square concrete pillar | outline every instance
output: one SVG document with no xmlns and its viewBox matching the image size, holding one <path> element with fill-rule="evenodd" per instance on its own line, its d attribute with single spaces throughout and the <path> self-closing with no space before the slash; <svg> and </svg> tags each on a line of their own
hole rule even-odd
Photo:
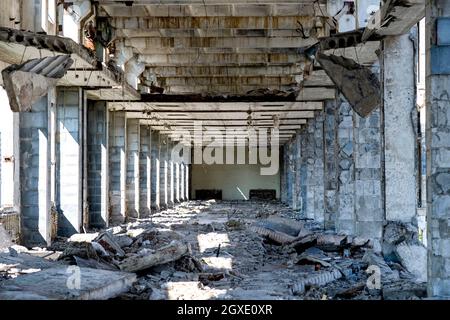
<svg viewBox="0 0 450 320">
<path fill-rule="evenodd" d="M 0 102 L 3 107 L 2 114 L 0 118 L 0 184 L 1 182 L 0 191 L 0 206 L 4 208 L 12 208 L 14 205 L 14 189 L 11 185 L 11 182 L 14 181 L 14 146 L 17 141 L 16 137 L 14 135 L 14 119 L 15 117 L 13 112 L 10 108 L 7 94 L 3 87 L 0 87 Z"/>
<path fill-rule="evenodd" d="M 388 37 L 383 41 L 384 47 L 383 55 L 384 95 L 384 114 L 385 164 L 385 202 L 386 220 L 391 221 L 413 222 L 416 216 L 417 200 L 416 184 L 417 180 L 416 160 L 417 130 L 417 109 L 416 102 L 415 51 L 413 39 L 417 36 L 417 31 L 414 27 L 409 34 Z"/>
<path fill-rule="evenodd" d="M 378 107 L 367 118 L 362 118 L 355 113 L 353 114 L 354 128 L 354 137 L 355 189 L 355 218 L 356 222 L 355 229 L 356 235 L 374 239 L 375 241 L 375 248 L 378 252 L 381 248 L 379 245 L 382 238 L 384 220 L 385 218 L 382 185 L 383 174 L 382 169 L 382 151 L 381 111 Z"/>
<path fill-rule="evenodd" d="M 127 156 L 126 177 L 126 218 L 139 218 L 139 170 L 140 144 L 140 119 L 127 119 L 126 129 L 126 144 L 127 142 L 126 151 Z"/>
<path fill-rule="evenodd" d="M 293 192 L 293 158 L 292 141 L 289 141 L 286 145 L 286 198 L 286 204 L 288 204 L 290 208 L 291 206 L 292 208 Z"/>
<path fill-rule="evenodd" d="M 301 207 L 301 184 L 300 180 L 301 176 L 300 174 L 301 170 L 301 156 L 302 158 L 301 149 L 301 134 L 299 130 L 298 130 L 295 136 L 295 141 L 294 139 L 295 147 L 295 154 L 294 159 L 295 163 L 294 164 L 295 168 L 294 181 L 295 195 L 293 200 L 294 204 L 293 208 L 298 211 Z"/>
<path fill-rule="evenodd" d="M 151 176 L 150 180 L 151 184 L 151 207 L 152 211 L 156 211 L 160 210 L 160 155 L 161 143 L 160 136 L 159 132 L 155 131 L 151 131 Z"/>
<path fill-rule="evenodd" d="M 339 190 L 338 187 L 338 178 L 337 169 L 338 165 L 337 130 L 337 124 L 336 115 L 338 111 L 335 100 L 329 100 L 324 102 L 324 193 L 324 201 L 324 225 L 325 229 L 336 230 L 336 224 L 338 208 L 337 195 Z"/>
<path fill-rule="evenodd" d="M 450 298 L 450 95 L 449 91 L 450 85 L 450 71 L 448 67 L 448 60 L 450 52 L 448 28 L 450 17 L 450 2 L 442 0 L 431 0 L 426 2 L 426 33 L 427 53 L 426 102 L 427 106 L 426 123 L 427 168 L 427 209 L 428 263 L 428 296 Z"/>
<path fill-rule="evenodd" d="M 180 201 L 184 201 L 186 200 L 185 195 L 185 163 L 183 162 L 182 161 L 179 165 L 180 170 L 179 175 L 179 182 L 180 188 L 179 186 L 180 197 Z"/>
<path fill-rule="evenodd" d="M 301 149 L 302 159 L 300 174 L 301 178 L 301 192 L 302 202 L 301 215 L 307 218 L 312 219 L 319 223 L 324 223 L 324 181 L 323 140 L 323 115 L 318 113 L 315 118 L 309 120 L 306 128 L 302 133 Z"/>
<path fill-rule="evenodd" d="M 19 113 L 15 115 L 15 126 L 18 139 L 14 146 L 14 151 L 16 168 L 15 175 L 14 198 L 15 206 L 20 210 L 21 218 L 21 241 L 25 246 L 49 245 L 51 241 L 51 233 L 52 225 L 51 221 L 50 184 L 50 159 L 51 141 L 49 138 L 49 115 L 49 105 L 52 103 L 56 104 L 54 91 L 47 96 L 42 98 L 32 106 L 30 112 Z"/>
<path fill-rule="evenodd" d="M 173 146 L 173 142 L 169 139 L 168 140 L 167 146 L 168 176 L 168 206 L 173 208 L 175 197 L 174 198 L 175 193 L 175 183 L 174 162 L 171 154 Z"/>
<path fill-rule="evenodd" d="M 167 209 L 168 207 L 169 195 L 168 190 L 169 176 L 168 178 L 169 171 L 168 162 L 168 145 L 169 141 L 167 136 L 162 135 L 161 138 L 160 161 L 160 209 Z"/>
<path fill-rule="evenodd" d="M 140 147 L 139 178 L 139 217 L 141 218 L 149 216 L 151 211 L 151 133 L 150 135 L 151 128 L 148 126 L 141 126 L 140 131 Z"/>
<path fill-rule="evenodd" d="M 338 95 L 336 99 L 336 117 L 335 115 L 337 133 L 336 134 L 337 182 L 337 187 L 338 193 L 336 197 L 337 205 L 337 212 L 335 225 L 336 231 L 342 233 L 350 235 L 354 235 L 356 218 L 355 213 L 355 174 L 354 151 L 353 111 L 350 105 L 342 95 Z M 330 140 L 327 144 L 332 144 Z"/>
<path fill-rule="evenodd" d="M 174 193 L 175 191 L 174 199 L 176 203 L 179 203 L 180 201 L 180 164 L 179 162 L 175 162 L 174 165 L 175 166 L 174 171 Z"/>
<path fill-rule="evenodd" d="M 106 228 L 109 224 L 109 188 L 108 179 L 109 175 L 108 166 L 108 112 L 106 102 L 102 101 L 90 101 L 88 105 L 87 124 L 87 180 L 87 199 L 89 206 L 89 221 L 91 227 L 100 228 Z"/>
<path fill-rule="evenodd" d="M 110 219 L 113 224 L 125 222 L 126 206 L 126 146 L 126 124 L 127 124 L 125 112 L 119 111 L 110 112 L 109 133 L 109 188 L 110 210 Z"/>
<path fill-rule="evenodd" d="M 58 234 L 62 236 L 68 236 L 81 231 L 83 206 L 82 195 L 83 186 L 82 181 L 82 147 L 83 143 L 82 124 L 82 113 L 84 101 L 81 89 L 64 88 L 58 88 L 57 95 L 56 122 L 57 122 L 56 133 L 56 206 L 58 213 Z"/>
<path fill-rule="evenodd" d="M 185 164 L 185 180 L 184 178 L 185 186 L 185 199 L 187 202 L 190 198 L 189 193 L 190 195 L 190 166 L 189 164 Z"/>
<path fill-rule="evenodd" d="M 280 199 L 282 203 L 286 203 L 287 199 L 287 166 L 288 166 L 286 153 L 287 155 L 287 145 L 285 144 L 281 147 L 280 158 L 280 164 L 281 162 L 280 171 Z"/>
</svg>

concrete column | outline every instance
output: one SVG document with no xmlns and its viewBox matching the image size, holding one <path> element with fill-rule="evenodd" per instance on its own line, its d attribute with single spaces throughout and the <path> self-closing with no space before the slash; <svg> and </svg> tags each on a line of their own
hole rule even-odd
<svg viewBox="0 0 450 320">
<path fill-rule="evenodd" d="M 160 209 L 167 209 L 168 205 L 168 148 L 168 136 L 161 136 L 160 162 Z"/>
<path fill-rule="evenodd" d="M 415 27 L 411 33 L 400 36 L 388 37 L 383 42 L 384 46 L 383 59 L 384 66 L 383 70 L 384 78 L 384 114 L 385 164 L 385 204 L 386 220 L 391 221 L 413 222 L 416 215 L 416 200 L 417 196 L 416 187 L 417 176 L 416 159 L 417 114 L 415 80 L 415 53 L 414 44 L 411 38 L 415 33 Z"/>
<path fill-rule="evenodd" d="M 353 111 L 350 105 L 342 95 L 338 95 L 336 99 L 336 125 L 337 135 L 336 146 L 337 168 L 337 185 L 338 193 L 336 197 L 337 205 L 337 213 L 335 225 L 337 233 L 338 232 L 350 235 L 355 235 L 355 223 L 356 219 L 355 212 L 355 175 L 354 152 Z"/>
<path fill-rule="evenodd" d="M 14 182 L 14 143 L 15 145 L 14 136 L 14 114 L 10 108 L 7 93 L 1 86 L 0 88 L 0 102 L 3 107 L 2 114 L 0 118 L 0 180 L 1 184 L 0 191 L 0 207 L 7 208 L 12 208 L 14 205 L 14 188 L 11 187 Z"/>
<path fill-rule="evenodd" d="M 121 111 L 119 112 L 110 112 L 109 133 L 109 193 L 110 205 L 111 223 L 122 223 L 125 221 L 126 205 L 126 146 L 126 113 Z"/>
<path fill-rule="evenodd" d="M 295 151 L 296 149 L 295 158 L 295 173 L 294 184 L 295 190 L 294 205 L 294 209 L 297 210 L 301 209 L 302 205 L 301 198 L 301 160 L 302 155 L 301 152 L 301 136 L 300 131 L 297 131 L 296 135 L 295 136 L 295 146 L 296 144 Z"/>
<path fill-rule="evenodd" d="M 355 216 L 356 222 L 355 229 L 356 235 L 367 237 L 375 240 L 375 249 L 380 250 L 379 244 L 382 237 L 384 219 L 385 219 L 383 198 L 382 191 L 382 151 L 381 112 L 379 107 L 365 118 L 361 118 L 357 113 L 353 113 L 354 133 L 355 189 Z"/>
<path fill-rule="evenodd" d="M 88 173 L 87 171 L 88 187 L 89 219 L 91 227 L 100 228 L 108 227 L 109 222 L 108 175 L 108 113 L 106 102 L 100 101 L 95 102 L 91 101 L 88 106 L 87 143 Z"/>
<path fill-rule="evenodd" d="M 140 209 L 139 208 L 139 168 L 140 146 L 140 126 L 139 119 L 127 119 L 126 141 L 127 144 L 126 149 L 127 158 L 126 175 L 126 218 L 138 218 Z"/>
<path fill-rule="evenodd" d="M 169 138 L 166 147 L 167 145 L 167 151 L 168 171 L 168 205 L 169 207 L 173 207 L 174 203 L 174 196 L 175 192 L 174 191 L 175 187 L 174 178 L 174 163 L 171 155 L 173 144 L 173 143 Z"/>
<path fill-rule="evenodd" d="M 306 129 L 302 134 L 303 136 L 301 145 L 302 147 L 302 166 L 300 174 L 302 182 L 301 188 L 302 196 L 302 205 L 301 212 L 304 217 L 313 219 L 317 222 L 322 223 L 324 222 L 324 180 L 323 143 L 323 115 L 317 114 L 315 118 L 309 121 Z"/>
<path fill-rule="evenodd" d="M 293 155 L 293 150 L 292 140 L 290 140 L 286 145 L 286 170 L 286 202 L 292 209 L 293 195 L 293 166 L 294 162 Z"/>
<path fill-rule="evenodd" d="M 282 203 L 286 203 L 287 197 L 287 184 L 286 180 L 287 164 L 286 159 L 287 147 L 285 143 L 280 149 L 281 149 L 280 156 L 280 199 Z"/>
<path fill-rule="evenodd" d="M 185 200 L 187 200 L 187 202 L 190 198 L 190 187 L 189 189 L 190 181 L 190 166 L 191 165 L 187 164 L 185 166 Z"/>
<path fill-rule="evenodd" d="M 297 137 L 296 135 L 292 138 L 291 143 L 291 183 L 292 187 L 291 202 L 291 206 L 293 210 L 297 210 L 297 199 L 298 195 L 297 184 L 297 161 L 299 157 L 299 154 L 297 146 Z"/>
<path fill-rule="evenodd" d="M 141 126 L 140 131 L 140 150 L 139 173 L 139 209 L 139 217 L 141 218 L 149 216 L 151 211 L 151 147 L 151 143 L 150 126 Z"/>
<path fill-rule="evenodd" d="M 59 215 L 58 224 L 58 234 L 64 236 L 68 236 L 81 231 L 82 221 L 82 186 L 82 130 L 82 121 L 83 99 L 81 89 L 63 89 L 59 88 L 57 94 L 57 99 L 56 118 L 57 122 L 56 137 L 56 207 Z"/>
<path fill-rule="evenodd" d="M 324 201 L 325 199 L 324 208 L 324 225 L 325 229 L 335 230 L 338 211 L 338 200 L 337 202 L 338 184 L 337 164 L 338 158 L 337 137 L 336 114 L 338 111 L 335 100 L 329 100 L 324 102 L 324 180 Z"/>
<path fill-rule="evenodd" d="M 179 181 L 180 189 L 179 187 L 180 193 L 180 201 L 184 201 L 186 200 L 185 195 L 185 163 L 181 161 L 180 166 Z"/>
<path fill-rule="evenodd" d="M 426 131 L 427 159 L 427 209 L 428 263 L 428 292 L 430 296 L 450 297 L 450 95 L 449 91 L 450 85 L 450 71 L 448 67 L 448 59 L 450 55 L 450 38 L 448 32 L 448 22 L 450 18 L 450 2 L 442 0 L 431 0 L 426 2 L 426 19 L 427 67 L 426 89 L 427 97 Z"/>
<path fill-rule="evenodd" d="M 160 149 L 161 147 L 160 134 L 156 131 L 151 130 L 151 135 L 151 179 L 150 177 L 151 185 L 151 202 L 152 200 L 151 207 L 152 211 L 156 211 L 160 210 Z"/>
<path fill-rule="evenodd" d="M 175 167 L 174 172 L 175 176 L 174 178 L 175 198 L 175 202 L 178 203 L 180 202 L 180 165 L 179 161 L 174 163 Z"/>
<path fill-rule="evenodd" d="M 323 135 L 324 121 L 324 117 L 322 112 L 318 112 L 315 118 L 314 141 L 314 163 L 313 170 L 314 188 L 313 186 L 314 194 L 314 218 L 316 222 L 324 223 L 324 219 L 324 153 L 324 139 Z"/>
<path fill-rule="evenodd" d="M 51 147 L 49 137 L 49 110 L 48 106 L 54 98 L 50 97 L 43 97 L 33 105 L 30 112 L 24 112 L 15 115 L 15 127 L 18 128 L 18 139 L 14 146 L 15 161 L 17 170 L 15 174 L 14 198 L 16 207 L 19 208 L 21 216 L 21 236 L 23 244 L 27 246 L 44 245 L 49 245 L 51 241 L 51 237 L 50 190 L 50 163 L 49 159 Z"/>
</svg>

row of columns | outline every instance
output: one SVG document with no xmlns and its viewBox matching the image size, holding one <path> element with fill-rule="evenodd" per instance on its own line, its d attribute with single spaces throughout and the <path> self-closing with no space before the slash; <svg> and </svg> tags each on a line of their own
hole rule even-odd
<svg viewBox="0 0 450 320">
<path fill-rule="evenodd" d="M 375 239 L 376 249 L 381 250 L 381 243 L 383 236 L 383 226 L 386 221 L 415 222 L 417 201 L 416 196 L 416 131 L 414 117 L 417 113 L 415 102 L 415 50 L 411 35 L 386 38 L 383 42 L 383 57 L 372 68 L 373 73 L 379 75 L 382 85 L 384 103 L 364 119 L 353 111 L 350 105 L 342 95 L 337 94 L 335 101 L 324 101 L 324 110 L 320 112 L 284 147 L 285 161 L 289 163 L 290 169 L 284 171 L 286 184 L 286 202 L 304 218 L 313 219 L 327 229 L 331 229 L 348 234 L 364 236 Z"/>
<path fill-rule="evenodd" d="M 189 168 L 187 164 L 172 157 L 171 153 L 175 143 L 147 126 L 140 125 L 139 119 L 128 119 L 125 112 L 109 112 L 105 101 L 88 101 L 82 89 L 78 88 L 56 88 L 32 106 L 31 112 L 14 114 L 13 134 L 14 144 L 14 207 L 21 215 L 22 243 L 29 246 L 49 244 L 56 235 L 67 236 L 84 231 L 88 228 L 105 228 L 111 224 L 122 223 L 130 219 L 147 217 L 154 211 L 171 207 L 176 203 L 189 199 Z"/>
<path fill-rule="evenodd" d="M 167 135 L 163 135 L 147 126 L 141 125 L 138 119 L 127 119 L 125 111 L 110 112 L 109 133 L 110 137 L 109 141 L 110 165 L 109 173 L 110 179 L 110 203 L 111 221 L 117 223 L 123 222 L 130 218 L 140 218 L 147 217 L 153 211 L 171 208 L 175 204 L 189 199 L 188 193 L 189 173 L 188 165 L 175 159 L 172 155 L 172 151 L 176 145 Z"/>
<path fill-rule="evenodd" d="M 282 200 L 298 211 L 301 216 L 323 222 L 323 227 L 344 233 L 374 238 L 379 245 L 383 237 L 383 225 L 391 220 L 416 224 L 418 200 L 418 164 L 416 91 L 416 33 L 414 27 L 410 34 L 386 38 L 382 43 L 380 62 L 380 77 L 382 88 L 383 104 L 368 117 L 362 118 L 355 114 L 343 96 L 338 94 L 334 101 L 325 101 L 323 117 L 316 117 L 283 148 L 283 169 L 281 173 Z M 450 54 L 450 39 L 444 29 L 450 20 L 450 2 L 442 0 L 430 0 L 426 5 L 427 72 L 426 76 L 427 108 L 426 112 L 427 182 L 427 196 L 428 292 L 430 297 L 450 297 L 450 96 L 448 92 L 450 85 L 450 72 L 443 62 Z M 295 148 L 300 138 L 301 150 Z M 300 188 L 295 187 L 298 178 L 300 182 Z M 292 190 L 297 194 L 290 197 Z M 288 169 L 294 162 L 293 170 Z M 316 186 L 320 187 L 324 192 L 319 191 Z"/>
</svg>

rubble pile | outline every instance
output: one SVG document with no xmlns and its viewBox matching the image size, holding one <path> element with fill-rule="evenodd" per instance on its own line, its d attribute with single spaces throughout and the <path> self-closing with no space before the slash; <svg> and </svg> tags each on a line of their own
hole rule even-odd
<svg viewBox="0 0 450 320">
<path fill-rule="evenodd" d="M 425 286 L 421 268 L 422 264 L 412 259 L 413 246 L 420 246 L 411 227 L 402 224 L 386 225 L 383 255 L 374 251 L 371 240 L 324 231 L 321 226 L 310 220 L 298 218 L 297 213 L 275 201 L 220 202 L 210 201 L 187 201 L 173 208 L 154 214 L 150 218 L 138 220 L 101 231 L 74 235 L 69 238 L 58 238 L 51 247 L 29 249 L 15 245 L 8 246 L 0 251 L 0 297 L 3 288 L 10 288 L 15 279 L 45 272 L 47 276 L 53 269 L 59 277 L 65 277 L 60 268 L 78 266 L 89 279 L 97 271 L 114 282 L 104 286 L 113 289 L 92 290 L 74 296 L 74 290 L 70 288 L 62 294 L 64 298 L 91 297 L 103 298 L 156 300 L 163 299 L 416 299 L 425 297 Z M 52 297 L 56 295 L 32 291 L 40 296 Z M 107 274 L 118 274 L 117 279 Z"/>
</svg>

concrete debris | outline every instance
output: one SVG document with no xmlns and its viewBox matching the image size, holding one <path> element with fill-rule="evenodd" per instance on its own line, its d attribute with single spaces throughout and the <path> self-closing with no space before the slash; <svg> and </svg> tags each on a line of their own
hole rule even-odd
<svg viewBox="0 0 450 320">
<path fill-rule="evenodd" d="M 255 225 L 250 228 L 250 230 L 268 238 L 279 244 L 289 244 L 295 241 L 297 239 L 296 238 L 287 234 L 274 230 L 268 229 L 267 227 Z"/>
<path fill-rule="evenodd" d="M 106 231 L 74 235 L 69 238 L 58 238 L 47 250 L 40 248 L 27 249 L 16 245 L 6 248 L 0 256 L 0 296 L 6 298 L 61 299 L 108 298 L 134 300 L 187 299 L 348 299 L 376 300 L 400 295 L 398 289 L 372 290 L 365 285 L 370 275 L 367 271 L 369 266 L 380 267 L 382 285 L 397 283 L 405 288 L 416 288 L 414 270 L 406 267 L 408 258 L 406 247 L 399 250 L 405 267 L 395 262 L 386 262 L 382 256 L 372 251 L 369 239 L 328 233 L 312 222 L 295 220 L 296 212 L 276 202 L 249 201 L 235 202 L 211 201 L 190 201 L 178 204 L 173 208 L 156 213 L 150 218 L 110 228 Z M 82 280 L 80 290 L 67 289 L 61 282 L 71 274 L 61 272 L 76 267 L 86 273 L 86 283 Z M 31 280 L 41 284 L 44 278 L 59 288 L 44 285 L 40 288 L 30 285 Z M 421 296 L 413 289 L 408 291 L 412 296 Z M 21 293 L 13 288 L 23 287 Z M 37 274 L 33 279 L 28 273 Z M 100 280 L 91 282 L 91 277 Z M 7 282 L 14 279 L 20 282 Z"/>
<path fill-rule="evenodd" d="M 41 98 L 47 94 L 49 89 L 56 86 L 57 81 L 63 76 L 74 62 L 69 55 L 61 55 L 57 56 L 47 57 L 40 59 L 33 59 L 19 65 L 11 65 L 2 71 L 3 82 L 9 99 L 11 110 L 14 112 L 26 112 L 31 110 L 31 106 Z"/>
<path fill-rule="evenodd" d="M 328 283 L 336 280 L 342 277 L 341 271 L 334 269 L 334 270 L 315 273 L 309 275 L 304 279 L 298 282 L 293 286 L 292 290 L 294 295 L 303 294 L 308 287 L 313 285 L 320 286 L 326 285 Z"/>
<path fill-rule="evenodd" d="M 421 244 L 410 245 L 405 242 L 402 242 L 396 247 L 395 252 L 402 265 L 411 273 L 417 277 L 417 281 L 422 282 L 427 282 L 427 249 Z"/>
<path fill-rule="evenodd" d="M 99 233 L 81 233 L 79 234 L 74 234 L 67 240 L 70 242 L 91 242 L 98 237 Z"/>
<path fill-rule="evenodd" d="M 426 283 L 417 283 L 405 281 L 400 281 L 389 284 L 384 285 L 382 289 L 382 295 L 384 300 L 416 300 L 420 298 L 426 298 L 427 296 Z"/>
<path fill-rule="evenodd" d="M 136 279 L 136 275 L 131 273 L 85 268 L 76 269 L 65 266 L 59 266 L 5 281 L 0 283 L 0 299 L 7 300 L 105 300 L 127 291 Z"/>
<path fill-rule="evenodd" d="M 107 250 L 112 252 L 116 255 L 120 257 L 124 257 L 125 256 L 125 252 L 123 251 L 121 247 L 116 241 L 114 236 L 107 232 L 101 234 L 94 240 Z"/>
<path fill-rule="evenodd" d="M 396 246 L 403 242 L 410 244 L 415 244 L 419 243 L 418 236 L 418 229 L 411 225 L 396 221 L 389 221 L 384 227 L 382 250 L 384 258 L 388 261 L 400 262 L 395 252 Z"/>
<path fill-rule="evenodd" d="M 375 109 L 379 106 L 381 102 L 380 83 L 377 76 L 368 68 L 357 63 L 353 60 L 340 56 L 328 55 L 318 52 L 316 56 L 318 62 L 339 90 L 340 90 L 357 114 L 362 117 L 366 117 Z"/>
<path fill-rule="evenodd" d="M 379 268 L 381 277 L 381 283 L 395 281 L 399 280 L 399 272 L 396 270 L 392 270 L 386 262 L 383 257 L 371 250 L 369 250 L 364 255 L 362 260 L 368 264 L 370 266 L 375 266 Z"/>
<path fill-rule="evenodd" d="M 0 224 L 0 249 L 8 248 L 9 247 L 13 245 L 12 241 L 10 236 L 4 228 L 2 224 Z"/>
<path fill-rule="evenodd" d="M 128 271 L 133 272 L 142 270 L 147 269 L 154 266 L 163 264 L 180 259 L 183 256 L 190 253 L 190 248 L 189 244 L 182 243 L 178 241 L 173 241 L 168 245 L 158 249 L 154 251 L 150 249 L 144 249 L 137 255 L 131 256 L 125 259 L 119 264 L 119 268 L 124 271 Z"/>
<path fill-rule="evenodd" d="M 329 234 L 322 234 L 317 237 L 317 247 L 325 251 L 336 251 L 342 249 L 347 243 L 347 236 L 343 235 Z"/>
</svg>

